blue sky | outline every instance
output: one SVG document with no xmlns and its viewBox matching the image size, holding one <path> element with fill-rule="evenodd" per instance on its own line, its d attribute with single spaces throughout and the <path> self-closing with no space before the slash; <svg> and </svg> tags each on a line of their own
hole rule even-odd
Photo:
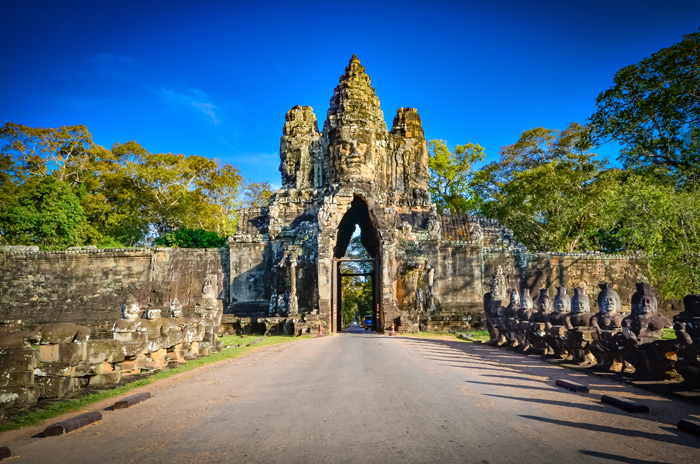
<svg viewBox="0 0 700 464">
<path fill-rule="evenodd" d="M 522 131 L 539 126 L 563 129 L 572 121 L 584 122 L 595 109 L 595 96 L 611 86 L 614 72 L 680 40 L 700 27 L 700 0 L 590 0 L 586 2 L 497 0 L 464 2 L 420 1 L 271 2 L 159 1 L 152 0 L 108 2 L 4 0 L 0 4 L 0 34 L 4 67 L 1 74 L 0 125 L 10 121 L 32 126 L 86 125 L 97 143 L 106 146 L 135 139 L 151 152 L 168 152 L 215 157 L 240 167 L 245 178 L 279 184 L 279 141 L 286 111 L 295 104 L 312 105 L 322 127 L 332 93 L 352 54 L 356 53 L 366 68 L 379 97 L 389 127 L 398 106 L 417 107 L 428 139 L 446 139 L 449 144 L 478 143 L 486 148 L 487 162 L 498 158 L 499 147 L 515 142 Z M 616 147 L 603 147 L 598 153 L 615 158 Z"/>
</svg>

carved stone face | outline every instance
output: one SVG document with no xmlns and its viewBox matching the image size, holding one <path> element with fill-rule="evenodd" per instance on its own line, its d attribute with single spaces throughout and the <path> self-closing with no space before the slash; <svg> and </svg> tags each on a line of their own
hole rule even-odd
<svg viewBox="0 0 700 464">
<path fill-rule="evenodd" d="M 615 310 L 615 301 L 612 295 L 607 295 L 602 299 L 602 303 L 600 307 L 601 312 L 606 313 L 610 312 Z"/>
<path fill-rule="evenodd" d="M 520 298 L 518 292 L 514 289 L 512 289 L 510 295 L 510 305 L 514 307 L 518 306 L 520 302 Z"/>
<path fill-rule="evenodd" d="M 554 311 L 556 313 L 560 313 L 566 311 L 566 307 L 563 300 L 555 298 Z"/>
<path fill-rule="evenodd" d="M 607 283 L 600 284 L 601 291 L 597 298 L 599 309 L 602 314 L 619 312 L 621 305 L 621 301 L 618 293 L 613 289 L 612 284 L 605 282 Z"/>
<path fill-rule="evenodd" d="M 571 302 L 570 298 L 566 292 L 566 287 L 560 286 L 555 297 L 554 304 L 554 313 L 568 312 L 571 306 Z"/>
<path fill-rule="evenodd" d="M 358 129 L 343 127 L 333 131 L 331 135 L 331 146 L 329 151 L 335 159 L 333 160 L 339 180 L 343 180 L 349 177 L 371 180 L 375 178 L 377 174 L 375 171 L 373 145 L 374 137 L 372 130 L 368 129 Z"/>
<path fill-rule="evenodd" d="M 524 310 L 534 309 L 533 308 L 534 306 L 532 298 L 531 298 L 529 293 L 529 289 L 524 289 L 522 297 L 520 301 L 520 308 Z"/>
<path fill-rule="evenodd" d="M 549 296 L 547 288 L 543 288 L 540 292 L 538 299 L 538 311 L 545 313 L 549 313 L 551 310 L 551 300 Z"/>
<path fill-rule="evenodd" d="M 633 314 L 652 314 L 657 312 L 657 301 L 649 284 L 645 282 L 640 282 L 636 284 L 637 290 L 632 297 L 631 305 Z"/>
<path fill-rule="evenodd" d="M 654 301 L 652 296 L 648 295 L 644 295 L 640 300 L 637 306 L 637 313 L 642 314 L 651 314 L 655 312 L 655 306 Z"/>
<path fill-rule="evenodd" d="M 588 298 L 585 293 L 585 288 L 581 287 L 574 288 L 574 296 L 571 301 L 572 309 L 572 313 L 575 314 L 590 313 L 590 302 Z"/>
</svg>

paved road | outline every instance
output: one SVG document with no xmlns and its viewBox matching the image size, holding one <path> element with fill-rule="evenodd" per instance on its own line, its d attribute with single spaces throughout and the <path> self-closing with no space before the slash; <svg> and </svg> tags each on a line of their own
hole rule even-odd
<svg viewBox="0 0 700 464">
<path fill-rule="evenodd" d="M 467 463 L 656 463 L 660 462 L 689 463 L 700 461 L 700 439 L 674 429 L 679 418 L 700 418 L 700 408 L 658 397 L 628 386 L 549 365 L 535 358 L 468 343 L 387 336 L 356 330 L 334 336 L 268 347 L 249 356 L 181 374 L 147 387 L 155 397 L 131 410 L 103 411 L 103 422 L 60 437 L 34 437 L 44 426 L 0 435 L 0 446 L 7 445 L 18 458 L 12 463 L 324 463 L 366 462 Z M 598 402 L 599 395 L 609 392 L 638 399 L 652 407 L 650 414 L 632 415 Z M 566 378 L 590 384 L 591 394 L 573 394 L 553 386 L 556 378 Z"/>
</svg>

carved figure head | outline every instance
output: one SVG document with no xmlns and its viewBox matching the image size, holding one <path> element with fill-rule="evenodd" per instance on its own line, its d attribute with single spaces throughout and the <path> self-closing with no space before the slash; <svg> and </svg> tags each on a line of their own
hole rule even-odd
<svg viewBox="0 0 700 464">
<path fill-rule="evenodd" d="M 597 296 L 597 300 L 600 312 L 604 314 L 607 313 L 615 313 L 620 311 L 621 307 L 621 302 L 619 294 L 613 289 L 613 285 L 609 282 L 606 282 L 599 284 L 601 291 Z"/>
<path fill-rule="evenodd" d="M 128 294 L 125 301 L 122 305 L 122 312 L 121 319 L 128 320 L 137 320 L 140 310 L 139 304 L 136 300 L 132 294 Z"/>
<path fill-rule="evenodd" d="M 335 168 L 340 179 L 345 179 L 349 177 L 360 177 L 370 179 L 375 177 L 375 168 L 374 164 L 375 157 L 373 152 L 374 138 L 372 131 L 368 130 L 351 127 L 341 127 L 331 132 L 329 152 L 333 156 Z"/>
<path fill-rule="evenodd" d="M 515 289 L 511 289 L 510 296 L 510 306 L 513 307 L 518 307 L 520 303 L 520 297 L 517 290 Z"/>
<path fill-rule="evenodd" d="M 576 287 L 574 290 L 574 295 L 571 302 L 572 312 L 574 314 L 590 313 L 590 301 L 586 294 L 585 287 Z"/>
<path fill-rule="evenodd" d="M 637 290 L 632 297 L 631 306 L 632 314 L 652 314 L 657 312 L 657 299 L 653 293 L 650 284 L 643 282 L 638 282 L 636 285 Z"/>
<path fill-rule="evenodd" d="M 523 290 L 522 298 L 520 300 L 520 308 L 523 310 L 530 310 L 534 308 L 534 303 L 530 295 L 530 291 L 527 288 Z"/>
<path fill-rule="evenodd" d="M 557 313 L 566 312 L 570 311 L 571 305 L 571 301 L 569 296 L 566 291 L 566 287 L 560 285 L 557 289 L 557 293 L 554 300 L 554 312 Z"/>
<path fill-rule="evenodd" d="M 182 306 L 177 298 L 174 298 L 171 303 L 169 307 L 170 313 L 170 317 L 182 317 L 183 313 L 182 308 Z"/>
<path fill-rule="evenodd" d="M 538 311 L 542 313 L 547 313 L 551 312 L 551 299 L 547 288 L 543 287 L 540 291 L 538 297 Z"/>
</svg>

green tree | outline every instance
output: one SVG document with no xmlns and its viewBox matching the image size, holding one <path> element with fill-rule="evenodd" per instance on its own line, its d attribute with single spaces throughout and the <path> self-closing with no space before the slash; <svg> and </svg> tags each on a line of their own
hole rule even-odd
<svg viewBox="0 0 700 464">
<path fill-rule="evenodd" d="M 80 204 L 79 200 L 68 185 L 52 176 L 31 178 L 19 186 L 16 191 L 17 195 L 11 203 L 5 205 L 0 212 L 0 232 L 3 242 L 10 245 L 37 245 L 43 249 L 55 249 L 70 246 L 80 245 L 80 231 L 85 223 L 85 216 Z"/>
<path fill-rule="evenodd" d="M 250 182 L 244 181 L 243 183 L 241 199 L 242 207 L 267 207 L 269 203 L 272 194 L 274 193 L 269 182 Z"/>
<path fill-rule="evenodd" d="M 474 173 L 473 168 L 475 163 L 484 160 L 484 148 L 476 144 L 456 145 L 454 151 L 450 152 L 445 141 L 441 140 L 431 140 L 429 144 L 429 156 L 428 165 L 430 173 L 429 190 L 439 212 L 449 211 L 456 214 L 464 214 L 475 210 L 478 203 L 478 197 L 472 187 Z"/>
<path fill-rule="evenodd" d="M 617 72 L 614 78 L 614 86 L 597 96 L 597 111 L 590 117 L 591 136 L 593 143 L 600 144 L 613 140 L 623 145 L 621 159 L 625 166 L 647 166 L 660 165 L 666 167 L 677 177 L 679 182 L 697 184 L 700 174 L 700 92 L 700 31 L 684 36 L 683 40 Z"/>
<path fill-rule="evenodd" d="M 576 122 L 572 122 L 564 131 L 539 127 L 527 130 L 522 133 L 516 143 L 502 147 L 499 152 L 500 160 L 486 165 L 476 174 L 474 182 L 475 189 L 483 200 L 491 199 L 500 190 L 501 186 L 513 180 L 516 174 L 524 172 L 556 160 L 569 160 L 573 157 L 587 155 L 591 146 L 588 140 L 588 131 L 586 127 Z"/>
<path fill-rule="evenodd" d="M 214 232 L 210 232 L 202 229 L 190 229 L 182 228 L 169 233 L 155 240 L 156 245 L 178 248 L 219 248 L 226 245 L 226 238 Z"/>
<path fill-rule="evenodd" d="M 606 161 L 597 160 L 594 154 L 589 152 L 585 143 L 586 128 L 574 122 L 567 129 L 561 132 L 540 127 L 525 131 L 516 143 L 502 148 L 500 161 L 485 166 L 477 175 L 478 189 L 485 200 L 481 207 L 481 215 L 495 218 L 513 231 L 515 237 L 529 248 L 540 251 L 572 252 L 590 249 L 616 251 L 622 246 L 613 234 L 620 219 L 612 203 L 617 193 L 620 174 L 619 170 L 609 170 Z"/>
<path fill-rule="evenodd" d="M 632 175 L 623 186 L 617 205 L 620 215 L 623 219 L 623 226 L 620 230 L 621 239 L 632 249 L 643 250 L 649 258 L 652 277 L 658 285 L 662 296 L 668 298 L 681 298 L 688 294 L 700 292 L 700 192 L 680 190 L 668 185 L 657 185 L 650 183 L 646 177 Z"/>
<path fill-rule="evenodd" d="M 0 131 L 0 206 L 7 204 L 15 195 L 18 188 L 30 180 L 49 176 L 70 185 L 79 199 L 87 220 L 80 232 L 83 243 L 101 246 L 123 246 L 134 245 L 179 229 L 201 229 L 223 235 L 235 234 L 238 219 L 237 210 L 240 204 L 239 189 L 242 179 L 237 168 L 206 157 L 167 153 L 156 154 L 148 152 L 135 141 L 114 144 L 110 150 L 93 143 L 92 137 L 85 126 L 65 126 L 45 129 L 7 123 Z"/>
<path fill-rule="evenodd" d="M 95 147 L 92 140 L 92 136 L 84 125 L 68 126 L 63 126 L 59 128 L 34 128 L 9 122 L 0 129 L 0 138 L 4 143 L 0 151 L 4 156 L 13 158 L 14 170 L 14 177 L 21 181 L 25 180 L 32 176 L 46 177 L 50 175 L 56 177 L 60 181 L 73 185 L 80 182 L 83 175 L 90 170 L 93 157 L 92 151 Z"/>
</svg>

